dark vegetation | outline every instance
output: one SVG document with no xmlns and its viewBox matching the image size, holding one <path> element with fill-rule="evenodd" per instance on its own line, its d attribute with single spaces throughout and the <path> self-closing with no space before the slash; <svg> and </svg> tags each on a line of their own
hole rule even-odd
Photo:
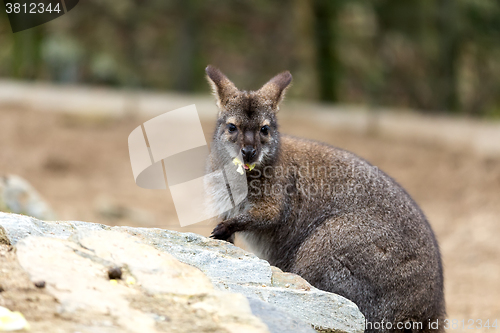
<svg viewBox="0 0 500 333">
<path fill-rule="evenodd" d="M 500 3 L 495 0 L 437 0 L 433 1 L 411 0 L 312 0 L 276 1 L 254 0 L 84 0 L 68 14 L 50 23 L 12 35 L 6 14 L 0 13 L 0 76 L 54 81 L 196 92 L 206 90 L 203 68 L 209 63 L 219 66 L 242 87 L 255 90 L 270 76 L 281 70 L 289 69 L 295 77 L 292 96 L 329 102 L 361 103 L 376 106 L 407 107 L 434 112 L 446 112 L 489 117 L 500 115 Z"/>
</svg>

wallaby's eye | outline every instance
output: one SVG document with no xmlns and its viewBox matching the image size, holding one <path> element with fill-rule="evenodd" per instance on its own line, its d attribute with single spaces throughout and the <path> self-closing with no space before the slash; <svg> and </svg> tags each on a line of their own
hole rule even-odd
<svg viewBox="0 0 500 333">
<path fill-rule="evenodd" d="M 260 129 L 262 135 L 267 136 L 269 133 L 269 127 L 270 126 L 266 125 L 262 127 L 261 130 Z"/>
<path fill-rule="evenodd" d="M 231 123 L 230 122 L 227 126 L 229 133 L 234 133 L 237 129 L 236 125 L 235 125 Z"/>
</svg>

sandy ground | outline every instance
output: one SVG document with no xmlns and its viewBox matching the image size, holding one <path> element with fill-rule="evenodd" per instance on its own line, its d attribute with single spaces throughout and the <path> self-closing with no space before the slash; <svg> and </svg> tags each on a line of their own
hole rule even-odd
<svg viewBox="0 0 500 333">
<path fill-rule="evenodd" d="M 500 323 L 500 158 L 481 157 L 459 146 L 451 148 L 423 142 L 388 139 L 382 133 L 366 135 L 345 131 L 333 131 L 325 125 L 304 121 L 282 111 L 280 115 L 282 132 L 320 140 L 350 150 L 367 159 L 401 183 L 421 206 L 427 215 L 440 243 L 444 263 L 446 296 L 448 317 L 459 321 L 459 328 L 449 331 L 471 331 L 461 328 L 463 319 L 467 328 L 469 319 Z M 128 134 L 145 120 L 137 117 L 118 118 L 47 113 L 12 107 L 2 107 L 0 111 L 0 174 L 17 174 L 27 179 L 51 205 L 61 220 L 83 220 L 115 225 L 128 225 L 146 227 L 159 227 L 210 235 L 211 225 L 197 225 L 181 228 L 178 224 L 169 191 L 141 189 L 135 185 L 129 161 L 127 143 Z M 28 310 L 23 304 L 23 297 L 29 302 L 30 292 L 21 288 L 9 305 Z M 212 124 L 206 121 L 203 125 L 209 137 Z M 497 331 L 475 328 L 476 333 Z"/>
</svg>

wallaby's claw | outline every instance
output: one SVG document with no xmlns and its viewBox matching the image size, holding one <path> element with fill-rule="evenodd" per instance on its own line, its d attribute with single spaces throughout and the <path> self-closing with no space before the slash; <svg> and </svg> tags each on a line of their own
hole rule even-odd
<svg viewBox="0 0 500 333">
<path fill-rule="evenodd" d="M 210 238 L 222 240 L 226 241 L 231 237 L 232 233 L 227 226 L 223 223 L 219 223 L 214 229 L 211 234 Z"/>
</svg>

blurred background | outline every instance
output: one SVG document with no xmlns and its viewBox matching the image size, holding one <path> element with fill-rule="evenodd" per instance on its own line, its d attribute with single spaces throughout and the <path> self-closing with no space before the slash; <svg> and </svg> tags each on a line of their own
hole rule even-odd
<svg viewBox="0 0 500 333">
<path fill-rule="evenodd" d="M 500 113 L 500 3 L 495 0 L 374 0 L 370 1 L 352 0 L 217 0 L 85 0 L 67 14 L 42 26 L 13 34 L 0 3 L 0 177 L 0 210 L 15 211 L 47 219 L 82 220 L 108 224 L 167 228 L 209 235 L 212 227 L 209 222 L 180 229 L 169 192 L 139 189 L 134 183 L 128 155 L 127 136 L 143 122 L 161 113 L 195 103 L 200 113 L 208 143 L 217 111 L 204 76 L 207 63 L 217 66 L 241 89 L 255 90 L 280 71 L 290 70 L 295 79 L 279 115 L 282 132 L 324 141 L 352 151 L 372 162 L 400 182 L 423 208 L 440 242 L 444 262 L 446 295 L 449 319 L 500 321 Z"/>
<path fill-rule="evenodd" d="M 272 75 L 287 68 L 295 75 L 294 89 L 289 93 L 295 97 L 332 102 L 360 103 L 415 108 L 429 112 L 445 112 L 487 117 L 500 117 L 500 3 L 494 0 L 464 0 L 408 1 L 378 0 L 371 1 L 341 0 L 332 1 L 320 0 L 269 1 L 181 0 L 157 1 L 125 0 L 117 2 L 102 0 L 87 0 L 75 11 L 58 20 L 17 34 L 11 34 L 6 15 L 0 15 L 0 75 L 4 77 L 41 80 L 63 83 L 75 83 L 194 92 L 207 90 L 203 77 L 206 64 L 211 63 L 221 66 L 228 75 L 245 87 L 256 88 Z"/>
</svg>

